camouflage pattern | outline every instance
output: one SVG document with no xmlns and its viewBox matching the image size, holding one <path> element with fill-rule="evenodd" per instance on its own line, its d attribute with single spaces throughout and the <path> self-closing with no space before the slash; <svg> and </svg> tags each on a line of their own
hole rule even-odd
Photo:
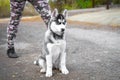
<svg viewBox="0 0 120 80">
<path fill-rule="evenodd" d="M 48 0 L 10 0 L 10 10 L 11 10 L 10 14 L 11 14 L 10 18 L 10 22 L 7 28 L 7 36 L 8 48 L 13 48 L 14 46 L 14 41 L 16 37 L 17 29 L 20 21 L 21 15 L 22 17 L 22 12 L 24 8 L 26 1 L 29 1 L 40 14 L 42 18 L 46 25 L 47 26 L 51 16 L 49 15 L 51 15 L 50 6 L 48 4 Z"/>
</svg>

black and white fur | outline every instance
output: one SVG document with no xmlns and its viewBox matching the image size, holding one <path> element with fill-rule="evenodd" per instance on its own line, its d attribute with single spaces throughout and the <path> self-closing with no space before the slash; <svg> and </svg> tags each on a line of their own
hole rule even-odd
<svg viewBox="0 0 120 80">
<path fill-rule="evenodd" d="M 45 34 L 44 47 L 44 52 L 40 56 L 38 60 L 34 61 L 34 64 L 38 64 L 41 68 L 41 71 L 39 72 L 46 72 L 46 77 L 51 77 L 52 75 L 52 71 L 53 67 L 57 68 L 64 74 L 68 74 L 69 72 L 67 68 L 66 67 L 66 43 L 65 36 L 66 24 L 67 10 L 65 9 L 62 14 L 58 14 L 58 10 L 56 9 L 55 9 L 52 14 L 51 17 L 50 23 L 49 24 L 48 29 Z"/>
</svg>

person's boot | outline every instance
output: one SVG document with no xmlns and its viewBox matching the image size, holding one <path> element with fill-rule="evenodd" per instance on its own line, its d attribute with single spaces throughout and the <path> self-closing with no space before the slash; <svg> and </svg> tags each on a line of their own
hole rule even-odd
<svg viewBox="0 0 120 80">
<path fill-rule="evenodd" d="M 14 48 L 14 47 L 7 50 L 7 54 L 9 58 L 18 58 L 19 57 L 16 53 Z"/>
</svg>

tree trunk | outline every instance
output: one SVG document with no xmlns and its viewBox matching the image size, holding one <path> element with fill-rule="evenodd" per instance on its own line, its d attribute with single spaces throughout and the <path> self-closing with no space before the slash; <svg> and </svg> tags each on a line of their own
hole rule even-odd
<svg viewBox="0 0 120 80">
<path fill-rule="evenodd" d="M 111 0 L 106 0 L 106 9 L 109 9 L 110 1 Z"/>
<path fill-rule="evenodd" d="M 95 0 L 92 0 L 92 6 L 94 9 L 95 5 Z"/>
</svg>

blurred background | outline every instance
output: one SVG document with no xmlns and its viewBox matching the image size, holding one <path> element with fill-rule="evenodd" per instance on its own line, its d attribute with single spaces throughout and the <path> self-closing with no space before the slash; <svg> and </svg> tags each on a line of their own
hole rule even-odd
<svg viewBox="0 0 120 80">
<path fill-rule="evenodd" d="M 28 2 L 26 2 L 26 5 L 24 9 L 23 14 L 25 17 L 22 18 L 21 23 L 19 26 L 18 35 L 15 41 L 16 45 L 15 43 L 16 50 L 19 56 L 20 56 L 19 59 L 9 59 L 6 55 L 6 51 L 7 47 L 6 42 L 7 38 L 6 35 L 8 23 L 10 19 L 9 17 L 10 15 L 10 0 L 0 0 L 0 62 L 0 80 L 54 80 L 120 80 L 120 0 L 50 0 L 49 3 L 51 7 L 51 9 L 58 8 L 59 12 L 66 8 L 68 9 L 68 16 L 67 20 L 68 24 L 67 23 L 66 37 L 67 45 L 68 45 L 66 50 L 68 54 L 67 59 L 67 64 L 69 71 L 70 69 L 70 74 L 68 75 L 62 75 L 59 70 L 55 70 L 54 74 L 56 74 L 52 77 L 47 79 L 44 74 L 41 74 L 39 70 L 40 70 L 38 66 L 33 65 L 33 61 L 37 59 L 38 55 L 40 55 L 42 51 L 43 45 L 43 39 L 45 32 L 47 29 L 43 21 L 39 15 L 35 10 L 32 5 Z"/>
<path fill-rule="evenodd" d="M 90 8 L 101 7 L 106 7 L 108 9 L 113 7 L 117 7 L 120 6 L 120 0 L 51 0 L 49 1 L 52 11 L 54 8 L 58 8 L 60 13 L 64 8 L 65 10 L 65 8 L 69 10 L 80 9 Z M 10 16 L 10 0 L 0 0 L 0 18 L 5 18 Z M 38 14 L 33 7 L 28 1 L 26 4 L 26 7 L 24 8 L 23 15 L 26 16 L 31 16 L 38 15 Z"/>
</svg>

